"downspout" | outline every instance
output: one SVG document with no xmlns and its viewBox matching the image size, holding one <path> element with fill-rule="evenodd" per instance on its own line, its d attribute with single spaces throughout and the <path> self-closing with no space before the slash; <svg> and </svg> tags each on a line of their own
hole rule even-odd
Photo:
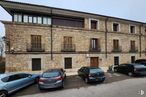
<svg viewBox="0 0 146 97">
<path fill-rule="evenodd" d="M 105 56 L 107 59 L 107 36 L 108 30 L 107 26 L 108 16 L 105 20 Z"/>
<path fill-rule="evenodd" d="M 51 11 L 51 60 L 53 60 L 53 28 L 52 30 L 53 24 L 53 19 L 52 12 L 52 8 Z"/>
<path fill-rule="evenodd" d="M 139 49 L 140 47 L 139 55 L 141 58 L 141 34 L 142 36 L 141 30 L 141 26 L 143 25 L 140 25 L 139 28 L 140 35 L 139 36 Z"/>
</svg>

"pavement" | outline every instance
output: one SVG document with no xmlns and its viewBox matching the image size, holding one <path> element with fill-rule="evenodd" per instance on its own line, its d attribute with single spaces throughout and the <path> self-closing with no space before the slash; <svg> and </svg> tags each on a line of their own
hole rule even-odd
<svg viewBox="0 0 146 97">
<path fill-rule="evenodd" d="M 122 74 L 114 73 L 113 74 L 109 73 L 105 73 L 106 77 L 106 80 L 102 83 L 96 83 L 88 84 L 83 81 L 79 76 L 75 75 L 67 76 L 66 81 L 65 79 L 65 84 L 64 89 L 51 89 L 42 91 L 41 92 L 38 88 L 36 84 L 32 85 L 20 90 L 21 91 L 18 91 L 12 94 L 11 97 L 32 97 L 29 95 L 34 95 L 48 93 L 48 92 L 51 93 L 62 91 L 70 90 L 74 89 L 72 90 L 77 89 L 88 88 L 88 87 L 100 85 L 107 84 L 120 81 L 128 79 L 133 79 L 133 78 Z M 38 96 L 31 96 L 34 97 L 40 97 Z M 46 96 L 39 96 L 42 97 L 48 97 Z"/>
</svg>

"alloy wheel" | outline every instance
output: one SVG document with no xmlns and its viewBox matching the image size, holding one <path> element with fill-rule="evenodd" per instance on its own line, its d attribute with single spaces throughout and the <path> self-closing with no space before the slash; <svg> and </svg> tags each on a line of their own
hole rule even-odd
<svg viewBox="0 0 146 97">
<path fill-rule="evenodd" d="M 128 76 L 133 76 L 132 72 L 130 72 L 129 71 Z"/>
<path fill-rule="evenodd" d="M 0 97 L 7 97 L 7 94 L 5 92 L 1 91 L 0 93 Z"/>
</svg>

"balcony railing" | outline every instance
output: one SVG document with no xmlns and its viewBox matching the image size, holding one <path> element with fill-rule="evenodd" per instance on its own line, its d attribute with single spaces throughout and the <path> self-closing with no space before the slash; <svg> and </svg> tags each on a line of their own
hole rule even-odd
<svg viewBox="0 0 146 97">
<path fill-rule="evenodd" d="M 91 52 L 101 52 L 101 48 L 99 47 L 94 48 L 90 47 L 89 50 Z"/>
<path fill-rule="evenodd" d="M 61 47 L 61 51 L 64 52 L 75 52 L 75 44 L 62 44 Z"/>
<path fill-rule="evenodd" d="M 122 47 L 120 46 L 116 48 L 114 48 L 113 47 L 112 52 L 122 52 Z"/>
<path fill-rule="evenodd" d="M 131 53 L 135 53 L 138 52 L 138 48 L 136 47 L 132 47 L 134 48 L 130 48 L 129 52 Z"/>
<path fill-rule="evenodd" d="M 27 44 L 27 48 L 26 48 L 28 52 L 44 52 L 45 50 L 45 45 L 43 44 L 33 44 L 29 43 L 31 44 Z"/>
</svg>

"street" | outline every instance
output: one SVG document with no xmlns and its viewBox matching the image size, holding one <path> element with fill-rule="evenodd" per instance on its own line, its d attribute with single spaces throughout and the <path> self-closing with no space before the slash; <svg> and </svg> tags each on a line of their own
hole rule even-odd
<svg viewBox="0 0 146 97">
<path fill-rule="evenodd" d="M 88 91 L 94 92 L 93 93 L 95 92 L 93 91 L 91 91 L 91 90 L 96 87 L 97 89 L 98 87 L 100 91 L 100 86 L 102 86 L 102 85 L 105 87 L 101 87 L 101 90 L 109 86 L 104 86 L 104 85 L 113 84 L 111 83 L 116 82 L 128 79 L 135 79 L 135 78 L 127 76 L 122 74 L 114 73 L 115 74 L 106 73 L 106 81 L 105 79 L 104 83 L 100 83 L 99 85 L 99 83 L 93 84 L 87 84 L 78 76 L 77 75 L 69 76 L 66 78 L 65 83 L 64 89 L 52 89 L 41 91 L 38 89 L 36 84 L 34 85 L 32 85 L 21 90 L 11 95 L 11 97 L 32 97 L 30 96 L 35 97 L 39 97 L 36 95 L 41 95 L 40 97 L 43 95 L 47 95 L 46 93 L 52 94 L 53 93 L 55 93 L 56 96 L 56 93 L 62 93 L 60 92 L 65 93 L 63 92 L 69 91 L 70 93 L 74 93 L 70 91 L 77 91 L 75 90 L 79 91 L 77 90 L 81 91 L 81 95 L 83 91 L 85 93 L 89 93 L 87 92 L 86 91 L 86 89 L 89 89 L 89 90 Z M 108 91 L 112 89 L 110 87 Z M 63 93 L 62 95 L 62 97 L 64 97 Z M 97 94 L 99 91 L 97 92 L 96 90 Z M 77 93 L 73 94 L 76 95 L 76 94 Z M 53 96 L 55 94 L 51 95 Z M 120 83 L 119 85 L 121 85 Z M 65 95 L 67 95 L 66 93 Z M 46 97 L 48 96 L 44 96 Z"/>
<path fill-rule="evenodd" d="M 146 94 L 143 94 L 143 92 L 140 96 L 140 90 L 142 91 L 146 91 L 146 78 L 131 78 L 133 79 L 128 79 L 121 81 L 111 83 L 107 84 L 100 84 L 88 87 L 84 87 L 71 89 L 56 91 L 52 91 L 50 92 L 40 93 L 31 95 L 21 96 L 22 97 L 146 97 Z"/>
</svg>

